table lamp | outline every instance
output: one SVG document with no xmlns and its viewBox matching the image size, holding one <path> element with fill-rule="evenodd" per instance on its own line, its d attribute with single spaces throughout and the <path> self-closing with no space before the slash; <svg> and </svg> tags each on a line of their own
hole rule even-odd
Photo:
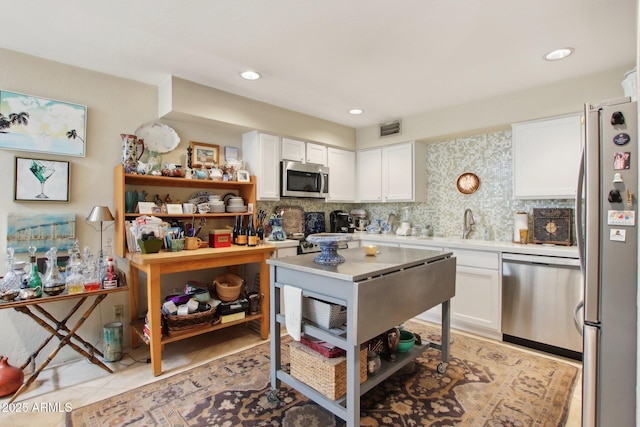
<svg viewBox="0 0 640 427">
<path fill-rule="evenodd" d="M 85 222 L 92 226 L 95 230 L 99 229 L 100 233 L 100 242 L 99 261 L 99 265 L 102 266 L 103 262 L 103 252 L 102 248 L 103 242 L 103 231 L 110 225 L 109 223 L 106 227 L 102 225 L 105 222 L 110 222 L 115 221 L 115 219 L 107 206 L 94 206 L 90 213 L 86 219 Z M 98 227 L 95 226 L 94 223 L 99 223 Z"/>
</svg>

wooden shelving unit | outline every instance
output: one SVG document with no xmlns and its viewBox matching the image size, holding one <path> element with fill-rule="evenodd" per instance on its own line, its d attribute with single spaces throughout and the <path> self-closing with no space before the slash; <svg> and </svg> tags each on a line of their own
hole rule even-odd
<svg viewBox="0 0 640 427">
<path fill-rule="evenodd" d="M 251 176 L 249 182 L 201 180 L 184 178 L 130 174 L 124 173 L 124 165 L 117 165 L 114 171 L 114 200 L 115 220 L 114 231 L 115 235 L 114 250 L 116 255 L 124 258 L 127 252 L 125 226 L 125 221 L 131 220 L 140 215 L 136 213 L 125 213 L 125 191 L 129 191 L 156 188 L 188 188 L 206 191 L 213 190 L 236 193 L 245 200 L 245 203 L 256 206 L 256 183 L 255 176 Z M 238 215 L 250 216 L 250 212 L 242 213 L 182 214 L 153 214 L 160 218 L 184 218 L 231 219 Z"/>
<path fill-rule="evenodd" d="M 161 251 L 154 254 L 145 254 L 127 251 L 125 222 L 133 219 L 141 214 L 125 213 L 125 191 L 146 191 L 159 193 L 161 189 L 182 188 L 204 191 L 214 190 L 227 193 L 231 192 L 243 198 L 247 205 L 256 206 L 256 179 L 252 175 L 249 182 L 200 180 L 172 177 L 126 174 L 123 165 L 118 165 L 114 171 L 115 251 L 117 255 L 127 259 L 129 263 L 129 297 L 131 317 L 130 322 L 132 347 L 137 347 L 140 340 L 149 345 L 152 371 L 155 376 L 162 374 L 162 345 L 243 323 L 254 321 L 259 322 L 261 338 L 266 339 L 269 335 L 269 281 L 270 273 L 266 261 L 276 249 L 273 245 L 266 244 L 255 247 L 237 246 L 222 248 L 206 248 L 176 252 Z M 208 325 L 197 327 L 175 334 L 163 337 L 161 333 L 161 296 L 160 281 L 162 275 L 223 267 L 228 267 L 233 270 L 239 264 L 260 264 L 260 292 L 262 296 L 259 314 L 247 316 L 243 319 L 223 324 Z M 158 217 L 169 219 L 191 218 L 221 219 L 230 225 L 236 215 L 248 216 L 252 213 L 247 213 L 177 214 L 153 214 Z M 143 329 L 145 324 L 137 318 L 140 292 L 140 287 L 146 288 L 149 329 L 150 337 L 145 336 Z"/>
</svg>

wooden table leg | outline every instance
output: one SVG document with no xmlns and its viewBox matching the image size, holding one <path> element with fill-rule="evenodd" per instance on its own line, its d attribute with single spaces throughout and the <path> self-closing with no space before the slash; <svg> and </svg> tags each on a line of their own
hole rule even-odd
<svg viewBox="0 0 640 427">
<path fill-rule="evenodd" d="M 89 307 L 75 325 L 66 336 L 62 337 L 59 344 L 47 358 L 29 378 L 13 395 L 9 403 L 11 403 L 32 383 L 36 380 L 39 375 L 48 365 L 64 346 L 69 345 L 73 348 L 83 350 L 73 343 L 71 343 L 71 338 L 75 335 L 77 331 L 88 318 L 97 306 L 106 297 L 106 293 L 98 296 L 91 306 Z M 20 310 L 31 317 L 47 330 L 60 337 L 58 332 L 45 322 L 39 318 L 26 307 L 23 308 L 27 311 Z M 78 305 L 76 303 L 75 311 L 87 297 L 83 297 Z M 113 371 L 98 361 L 108 372 L 112 373 Z"/>
<path fill-rule="evenodd" d="M 58 331 L 62 331 L 68 334 L 70 329 L 65 325 L 73 313 L 69 313 L 62 321 L 59 321 L 38 304 L 33 307 L 38 311 L 55 325 L 56 329 L 55 331 L 57 336 L 60 338 L 63 336 Z M 74 334 L 71 338 L 77 341 L 87 349 L 94 353 L 97 353 L 99 356 L 104 357 L 103 353 L 98 349 L 78 335 L 79 334 Z M 71 341 L 69 345 L 74 345 Z"/>
<path fill-rule="evenodd" d="M 261 332 L 261 338 L 265 339 L 269 338 L 269 326 L 270 294 L 270 268 L 266 261 L 266 260 L 270 254 L 267 254 L 260 264 L 260 292 L 262 297 L 261 306 L 261 312 L 263 316 L 260 320 Z"/>
<path fill-rule="evenodd" d="M 146 274 L 148 306 L 148 315 L 150 330 L 150 355 L 153 374 L 158 377 L 162 372 L 162 359 L 161 324 L 162 320 L 161 315 L 161 301 L 160 276 L 159 267 L 150 264 L 146 270 Z"/>
<path fill-rule="evenodd" d="M 129 292 L 130 314 L 130 324 L 133 325 L 138 319 L 138 312 L 139 308 L 138 304 L 139 296 L 139 270 L 129 262 Z M 132 348 L 137 348 L 139 345 L 139 338 L 132 325 L 130 328 L 130 339 Z"/>
</svg>

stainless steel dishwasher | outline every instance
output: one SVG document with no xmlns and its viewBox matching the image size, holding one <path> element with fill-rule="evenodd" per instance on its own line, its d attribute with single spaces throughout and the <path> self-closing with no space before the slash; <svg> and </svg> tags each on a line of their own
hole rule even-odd
<svg viewBox="0 0 640 427">
<path fill-rule="evenodd" d="M 503 266 L 502 330 L 504 341 L 520 344 L 567 356 L 580 360 L 583 346 L 581 336 L 574 323 L 574 311 L 582 299 L 582 283 L 579 263 L 579 259 L 556 257 L 503 253 Z"/>
</svg>

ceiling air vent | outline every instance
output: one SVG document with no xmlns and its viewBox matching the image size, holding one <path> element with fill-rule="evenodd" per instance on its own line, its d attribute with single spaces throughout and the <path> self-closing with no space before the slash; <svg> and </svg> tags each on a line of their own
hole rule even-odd
<svg viewBox="0 0 640 427">
<path fill-rule="evenodd" d="M 401 134 L 401 120 L 391 122 L 379 125 L 379 137 L 384 137 Z"/>
</svg>

